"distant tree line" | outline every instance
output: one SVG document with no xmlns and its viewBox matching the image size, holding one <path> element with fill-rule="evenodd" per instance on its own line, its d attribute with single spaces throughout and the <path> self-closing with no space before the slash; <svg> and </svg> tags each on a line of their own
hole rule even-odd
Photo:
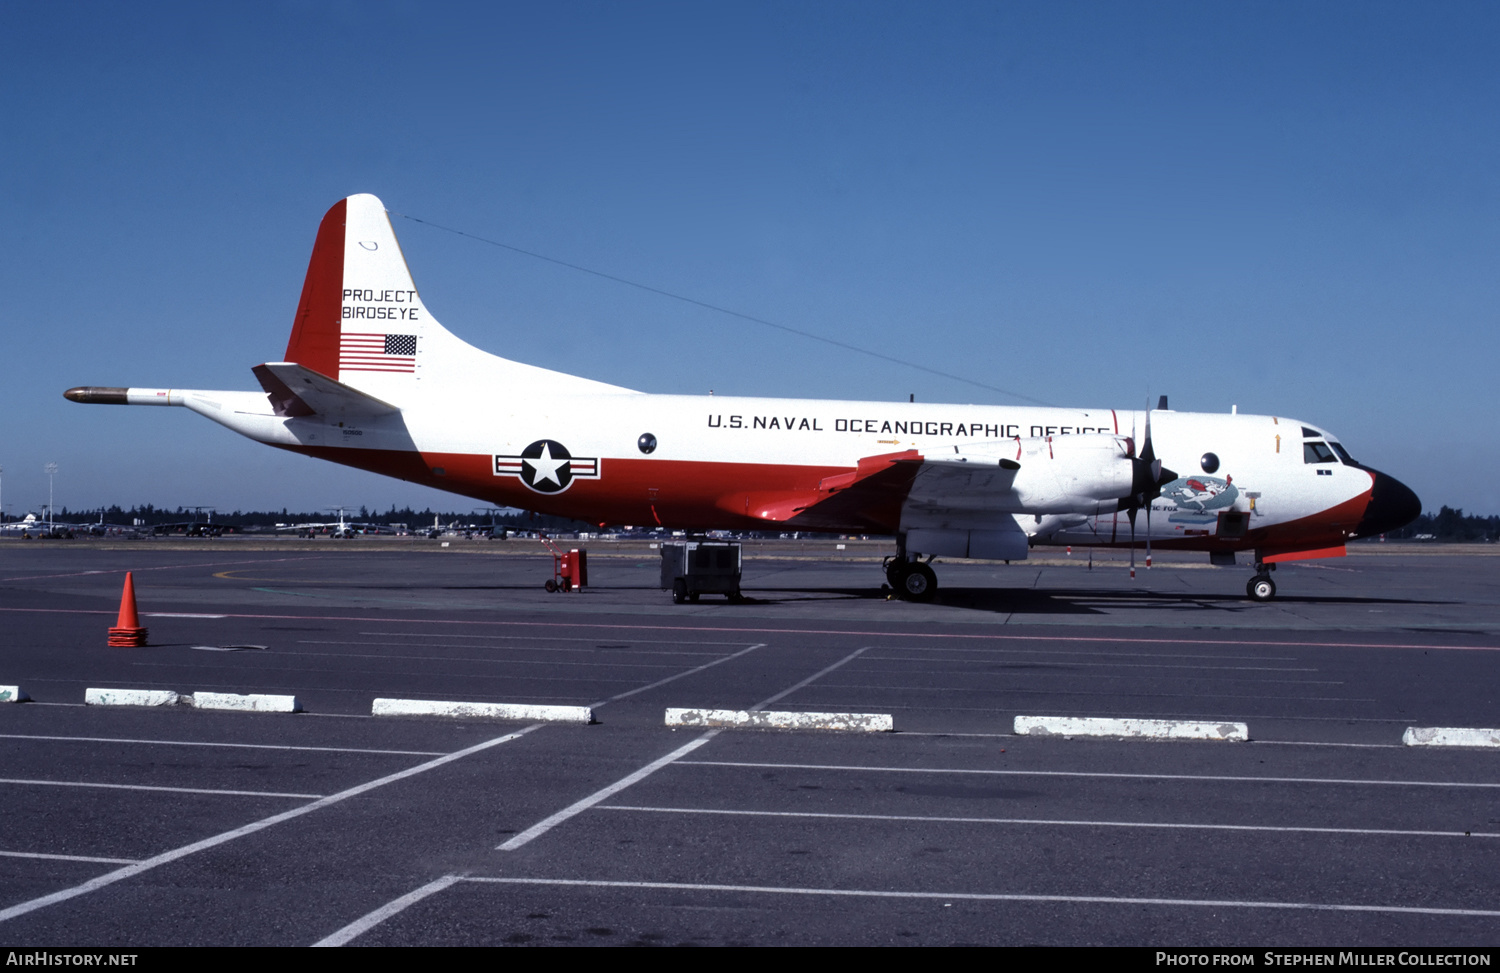
<svg viewBox="0 0 1500 973">
<path fill-rule="evenodd" d="M 98 523 L 101 517 L 106 525 L 147 526 L 211 520 L 215 524 L 243 528 L 267 528 L 282 524 L 336 522 L 337 511 L 294 512 L 285 507 L 280 511 L 256 511 L 210 512 L 209 508 L 159 507 L 149 504 L 123 508 L 117 505 L 86 510 L 60 509 L 57 520 L 72 523 Z M 579 531 L 596 529 L 598 525 L 562 517 L 525 511 L 497 513 L 401 508 L 393 506 L 385 512 L 372 511 L 363 505 L 356 511 L 347 507 L 343 513 L 347 521 L 388 526 L 402 524 L 413 529 L 431 526 L 435 517 L 441 525 L 495 525 L 521 530 Z M 1500 542 L 1500 516 L 1465 515 L 1461 508 L 1441 507 L 1438 513 L 1424 513 L 1409 526 L 1386 534 L 1388 539 L 1417 539 L 1456 542 Z"/>
<path fill-rule="evenodd" d="M 237 528 L 272 527 L 281 524 L 338 522 L 338 509 L 302 512 L 284 508 L 280 511 L 235 511 L 227 513 L 208 508 L 162 507 L 148 504 L 123 508 L 118 505 L 84 510 L 60 509 L 56 520 L 73 523 L 97 523 L 101 519 L 108 525 L 148 527 L 167 524 L 205 522 Z M 524 511 L 493 513 L 471 510 L 459 512 L 393 507 L 384 512 L 372 511 L 366 507 L 344 508 L 344 519 L 352 523 L 366 523 L 387 526 L 402 524 L 414 529 L 432 526 L 435 517 L 441 525 L 494 525 L 523 530 L 590 530 L 598 526 L 567 518 Z"/>
<path fill-rule="evenodd" d="M 1437 514 L 1425 513 L 1410 525 L 1397 531 L 1388 532 L 1386 536 L 1391 539 L 1413 539 L 1418 538 L 1454 542 L 1495 542 L 1500 539 L 1500 516 L 1465 515 L 1461 509 L 1442 506 Z"/>
</svg>

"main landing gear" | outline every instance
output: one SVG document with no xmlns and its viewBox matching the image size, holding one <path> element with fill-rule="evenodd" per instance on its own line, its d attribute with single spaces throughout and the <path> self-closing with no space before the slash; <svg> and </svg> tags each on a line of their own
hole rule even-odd
<svg viewBox="0 0 1500 973">
<path fill-rule="evenodd" d="M 1257 575 L 1247 583 L 1246 593 L 1252 600 L 1260 602 L 1267 602 L 1273 599 L 1276 593 L 1276 585 L 1269 573 L 1275 569 L 1275 565 L 1257 561 L 1255 565 Z"/>
<path fill-rule="evenodd" d="M 909 559 L 902 553 L 885 561 L 885 572 L 890 588 L 903 599 L 920 602 L 930 601 L 936 593 L 937 581 L 935 573 L 929 564 L 915 559 Z"/>
</svg>

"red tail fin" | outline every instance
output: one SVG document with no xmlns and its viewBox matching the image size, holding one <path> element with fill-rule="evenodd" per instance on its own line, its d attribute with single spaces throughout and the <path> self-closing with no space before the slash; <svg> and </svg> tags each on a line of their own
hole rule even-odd
<svg viewBox="0 0 1500 973">
<path fill-rule="evenodd" d="M 297 363 L 336 380 L 339 376 L 339 348 L 345 251 L 345 231 L 347 200 L 340 200 L 327 213 L 320 224 L 284 361 Z"/>
</svg>

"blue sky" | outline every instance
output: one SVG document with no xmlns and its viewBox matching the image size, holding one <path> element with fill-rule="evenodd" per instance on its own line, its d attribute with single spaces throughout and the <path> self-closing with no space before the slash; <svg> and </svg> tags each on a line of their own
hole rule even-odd
<svg viewBox="0 0 1500 973">
<path fill-rule="evenodd" d="M 1500 8 L 1490 4 L 915 3 L 581 4 L 266 3 L 249 5 L 0 2 L 6 56 L 0 60 L 0 312 L 9 366 L 0 385 L 4 503 L 11 517 L 46 502 L 45 462 L 58 462 L 58 506 L 146 503 L 238 508 L 417 505 L 465 509 L 473 502 L 258 446 L 185 411 L 81 407 L 60 397 L 73 384 L 256 388 L 249 366 L 281 357 L 318 219 L 341 196 L 370 191 L 401 212 L 1062 405 L 1137 407 L 1165 392 L 1178 410 L 1278 413 L 1332 428 L 1357 456 L 1412 485 L 1426 505 L 1500 513 L 1496 316 L 1500 301 Z M 508 357 L 650 391 L 1007 403 L 1015 399 L 787 335 L 397 219 L 395 226 L 429 309 L 464 339 Z"/>
</svg>

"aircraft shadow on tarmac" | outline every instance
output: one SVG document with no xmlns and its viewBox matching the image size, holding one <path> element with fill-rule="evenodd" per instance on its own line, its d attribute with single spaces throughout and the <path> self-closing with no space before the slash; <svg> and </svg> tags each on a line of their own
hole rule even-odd
<svg viewBox="0 0 1500 973">
<path fill-rule="evenodd" d="M 1325 595 L 1279 595 L 1270 606 L 1261 605 L 1233 592 L 1180 594 L 1125 588 L 1034 589 L 1030 588 L 941 587 L 930 604 L 943 607 L 995 613 L 1049 615 L 1071 614 L 1100 615 L 1131 609 L 1163 609 L 1221 611 L 1253 610 L 1278 605 L 1317 606 L 1435 606 L 1459 604 L 1453 601 Z M 899 600 L 886 588 L 811 587 L 791 589 L 755 589 L 745 591 L 740 605 L 791 605 L 825 596 L 841 599 L 872 601 Z M 480 592 L 530 591 L 541 588 L 538 583 L 442 585 L 434 590 Z M 655 585 L 608 585 L 609 590 L 663 593 Z M 722 596 L 710 594 L 698 605 L 724 604 Z"/>
<path fill-rule="evenodd" d="M 1175 594 L 1128 588 L 1104 589 L 1050 589 L 971 587 L 939 588 L 931 603 L 943 607 L 1012 614 L 1064 614 L 1101 615 L 1125 609 L 1252 610 L 1266 607 L 1237 594 Z M 1457 602 L 1414 599 L 1316 595 L 1298 596 L 1281 595 L 1271 604 L 1349 606 L 1439 606 Z M 746 593 L 745 604 L 795 603 L 802 596 L 820 594 L 867 600 L 887 600 L 893 595 L 889 590 L 866 588 L 802 588 L 789 597 L 775 597 L 773 592 L 764 589 Z"/>
</svg>

